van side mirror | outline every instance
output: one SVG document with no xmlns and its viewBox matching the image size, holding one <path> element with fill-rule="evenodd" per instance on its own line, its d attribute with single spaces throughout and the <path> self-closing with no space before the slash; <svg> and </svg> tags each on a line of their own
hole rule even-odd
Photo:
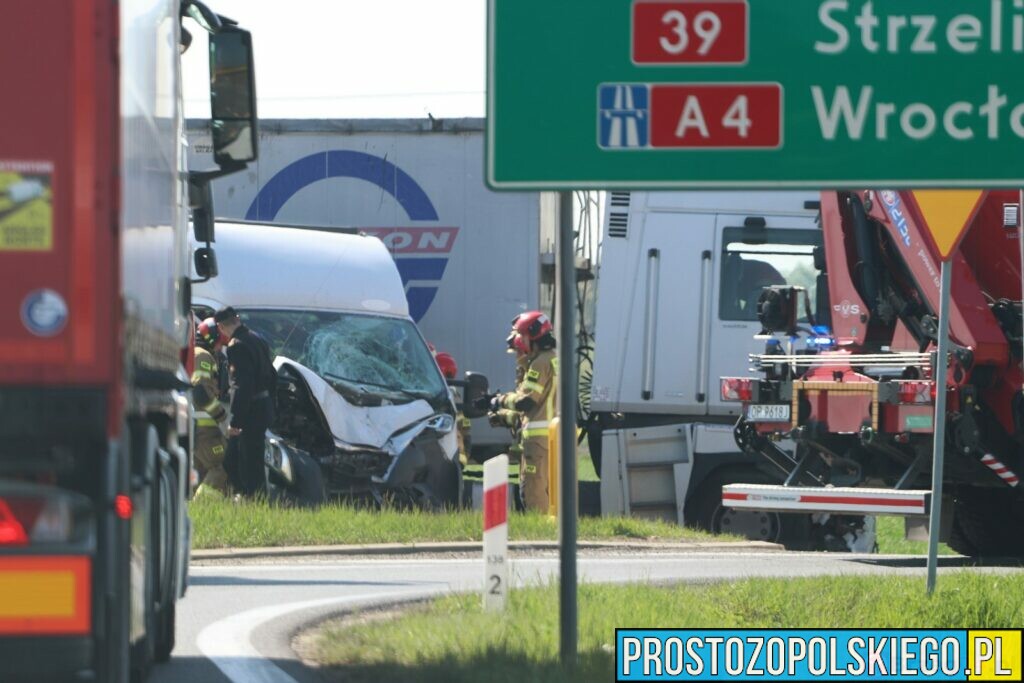
<svg viewBox="0 0 1024 683">
<path fill-rule="evenodd" d="M 470 372 L 465 372 L 465 388 L 463 402 L 463 413 L 465 417 L 472 419 L 481 417 L 487 414 L 486 409 L 477 408 L 475 404 L 478 400 L 487 396 L 489 382 L 486 376 L 478 373 Z"/>
<path fill-rule="evenodd" d="M 195 250 L 194 257 L 195 270 L 200 279 L 199 282 L 204 282 L 218 275 L 218 270 L 217 261 L 214 249 L 210 247 L 201 247 Z"/>
<path fill-rule="evenodd" d="M 257 124 L 252 41 L 250 32 L 233 25 L 224 25 L 219 32 L 212 34 L 209 40 L 210 58 L 211 123 L 214 160 L 219 166 L 235 166 L 255 160 L 257 156 Z"/>
</svg>

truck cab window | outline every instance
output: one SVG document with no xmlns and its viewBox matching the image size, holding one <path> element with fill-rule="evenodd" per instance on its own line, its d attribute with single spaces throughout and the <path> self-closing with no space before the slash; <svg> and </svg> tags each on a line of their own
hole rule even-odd
<svg viewBox="0 0 1024 683">
<path fill-rule="evenodd" d="M 719 307 L 719 319 L 730 321 L 757 321 L 757 302 L 764 287 L 773 286 L 799 286 L 808 290 L 812 311 L 815 307 L 817 271 L 814 266 L 813 249 L 821 243 L 821 235 L 818 231 L 774 229 L 762 230 L 755 241 L 741 228 L 724 230 Z"/>
</svg>

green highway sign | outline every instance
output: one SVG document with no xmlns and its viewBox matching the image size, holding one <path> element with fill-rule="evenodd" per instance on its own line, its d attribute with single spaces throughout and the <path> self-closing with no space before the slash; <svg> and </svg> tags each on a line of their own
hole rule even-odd
<svg viewBox="0 0 1024 683">
<path fill-rule="evenodd" d="M 868 185 L 892 188 L 965 187 L 1021 187 L 1024 181 L 1024 3 L 1018 0 L 594 0 L 489 0 L 488 31 L 487 179 L 496 189 L 667 188 L 824 188 Z"/>
</svg>

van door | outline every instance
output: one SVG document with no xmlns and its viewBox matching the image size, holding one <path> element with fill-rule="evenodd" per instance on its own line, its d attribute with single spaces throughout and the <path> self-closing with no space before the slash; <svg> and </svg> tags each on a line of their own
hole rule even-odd
<svg viewBox="0 0 1024 683">
<path fill-rule="evenodd" d="M 691 415 L 704 413 L 704 402 L 697 399 L 707 373 L 699 373 L 699 355 L 704 352 L 700 302 L 710 298 L 710 289 L 713 285 L 711 262 L 715 233 L 715 216 L 711 214 L 692 214 L 677 212 L 656 212 L 645 214 L 640 248 L 632 254 L 634 260 L 629 279 L 616 283 L 602 281 L 602 288 L 617 286 L 631 289 L 631 296 L 624 298 L 630 307 L 622 312 L 624 344 L 619 385 L 611 391 L 618 394 L 618 410 L 623 412 Z"/>
<path fill-rule="evenodd" d="M 806 288 L 811 298 L 811 311 L 816 310 L 816 287 L 819 273 L 814 264 L 814 248 L 822 244 L 822 234 L 811 216 L 767 216 L 748 222 L 748 216 L 719 214 L 717 218 L 714 277 L 715 285 L 710 341 L 708 406 L 710 415 L 739 415 L 740 404 L 722 402 L 720 392 L 720 378 L 724 376 L 750 376 L 749 354 L 763 352 L 766 340 L 753 338 L 762 330 L 757 317 L 756 303 L 764 287 L 774 285 L 800 286 Z M 806 319 L 801 322 L 801 327 L 810 327 Z"/>
</svg>

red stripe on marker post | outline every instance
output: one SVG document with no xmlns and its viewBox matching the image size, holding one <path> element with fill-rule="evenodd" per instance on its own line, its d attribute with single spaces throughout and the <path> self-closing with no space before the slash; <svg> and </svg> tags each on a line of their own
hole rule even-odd
<svg viewBox="0 0 1024 683">
<path fill-rule="evenodd" d="M 500 525 L 507 523 L 508 517 L 508 487 L 506 482 L 500 485 L 484 491 L 483 511 L 484 519 L 484 532 L 488 531 Z"/>
</svg>

